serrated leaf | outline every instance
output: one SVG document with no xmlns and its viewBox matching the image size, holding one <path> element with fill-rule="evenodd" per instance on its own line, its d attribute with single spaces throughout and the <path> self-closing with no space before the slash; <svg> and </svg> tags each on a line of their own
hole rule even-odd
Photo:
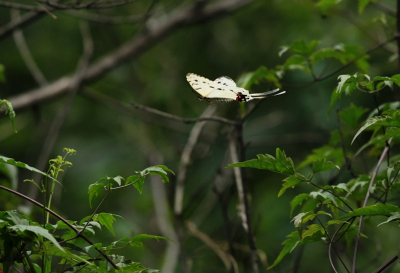
<svg viewBox="0 0 400 273">
<path fill-rule="evenodd" d="M 309 195 L 308 193 L 302 193 L 304 194 L 300 194 L 293 198 L 291 202 L 290 201 L 291 207 L 290 217 L 292 218 L 292 215 L 295 208 L 299 205 L 301 205 L 303 201 L 308 199 Z"/>
<path fill-rule="evenodd" d="M 303 239 L 307 237 L 309 237 L 320 231 L 323 235 L 325 233 L 324 229 L 318 224 L 314 224 L 307 226 L 307 229 L 303 232 L 302 237 Z"/>
<path fill-rule="evenodd" d="M 113 228 L 113 224 L 115 221 L 116 220 L 114 216 L 118 216 L 118 215 L 107 213 L 99 213 L 95 218 L 94 220 L 98 221 L 100 224 L 104 226 L 115 236 L 115 234 Z"/>
<path fill-rule="evenodd" d="M 395 75 L 390 78 L 391 80 L 392 81 L 399 86 L 400 86 L 400 74 L 397 74 Z"/>
<path fill-rule="evenodd" d="M 285 174 L 294 175 L 295 171 L 293 162 L 291 158 L 286 156 L 285 152 L 277 148 L 276 151 L 276 158 L 268 154 L 262 155 L 257 155 L 258 159 L 254 159 L 242 162 L 231 164 L 228 165 L 228 168 L 239 167 L 246 167 L 269 170 L 278 173 Z"/>
<path fill-rule="evenodd" d="M 400 116 L 396 113 L 392 115 L 395 117 L 385 115 L 371 118 L 369 118 L 366 122 L 359 130 L 355 135 L 352 141 L 352 144 L 356 138 L 366 129 L 369 127 L 374 126 L 381 126 L 396 127 L 400 127 Z M 399 111 L 397 110 L 393 110 L 397 112 Z"/>
<path fill-rule="evenodd" d="M 315 232 L 312 236 L 305 237 L 301 242 L 299 235 L 297 231 L 295 231 L 291 233 L 286 237 L 287 239 L 281 244 L 284 245 L 284 246 L 282 250 L 274 262 L 268 269 L 270 269 L 274 267 L 281 262 L 284 257 L 288 254 L 292 252 L 296 247 L 307 244 L 313 242 L 320 241 L 322 236 L 322 233 Z"/>
<path fill-rule="evenodd" d="M 340 166 L 344 163 L 343 150 L 340 148 L 335 148 L 331 146 L 327 145 L 326 145 L 316 149 L 313 149 L 311 154 L 309 154 L 305 160 L 300 163 L 297 167 L 297 169 L 300 169 L 313 163 L 317 160 L 321 160 L 319 159 L 324 158 L 331 160 L 335 162 Z"/>
<path fill-rule="evenodd" d="M 282 88 L 281 84 L 280 84 L 276 74 L 274 70 L 273 69 L 269 69 L 264 66 L 261 66 L 256 70 L 252 72 L 248 72 L 241 75 L 237 81 L 237 86 L 242 87 L 248 90 L 251 89 L 252 85 L 255 84 L 259 84 L 261 80 L 266 80 L 264 81 L 270 82 L 277 86 L 277 87 Z"/>
<path fill-rule="evenodd" d="M 279 197 L 289 188 L 294 188 L 294 186 L 302 182 L 302 181 L 295 177 L 295 176 L 291 176 L 283 180 L 284 182 L 281 189 L 278 194 L 278 198 Z"/>
<path fill-rule="evenodd" d="M 334 195 L 328 192 L 320 190 L 321 191 L 316 191 L 310 192 L 310 194 L 309 195 L 315 199 L 317 199 L 317 197 L 321 197 L 325 200 L 331 200 L 336 206 L 338 205 L 335 199 Z"/>
<path fill-rule="evenodd" d="M 320 172 L 327 171 L 335 168 L 340 169 L 339 166 L 336 165 L 329 161 L 327 162 L 325 158 L 317 160 L 316 160 L 313 165 L 313 172 L 314 174 Z"/>
<path fill-rule="evenodd" d="M 318 40 L 313 40 L 308 44 L 303 40 L 305 39 L 299 39 L 291 44 L 289 49 L 296 53 L 306 56 L 307 56 L 311 55 L 314 51 L 319 42 Z"/>
<path fill-rule="evenodd" d="M 353 211 L 337 218 L 338 219 L 348 218 L 356 216 L 375 216 L 377 215 L 388 216 L 394 213 L 399 212 L 400 212 L 400 209 L 396 206 L 388 204 L 384 204 L 378 203 L 377 204 L 360 208 L 356 209 Z"/>
</svg>

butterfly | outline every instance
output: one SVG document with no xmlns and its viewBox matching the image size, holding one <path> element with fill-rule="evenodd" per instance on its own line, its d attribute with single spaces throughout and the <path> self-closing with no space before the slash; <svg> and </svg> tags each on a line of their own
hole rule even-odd
<svg viewBox="0 0 400 273">
<path fill-rule="evenodd" d="M 189 72 L 186 76 L 187 80 L 198 96 L 199 100 L 204 100 L 211 104 L 224 103 L 233 101 L 246 102 L 250 101 L 254 99 L 262 99 L 267 97 L 272 96 L 280 95 L 285 93 L 285 91 L 279 91 L 279 88 L 267 92 L 261 93 L 256 93 L 250 94 L 249 91 L 243 88 L 236 86 L 236 83 L 230 78 L 226 76 L 220 77 L 213 81 L 198 75 Z"/>
</svg>

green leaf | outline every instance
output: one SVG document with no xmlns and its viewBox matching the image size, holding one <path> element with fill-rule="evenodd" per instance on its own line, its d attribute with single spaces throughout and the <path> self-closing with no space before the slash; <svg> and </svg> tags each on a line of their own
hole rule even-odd
<svg viewBox="0 0 400 273">
<path fill-rule="evenodd" d="M 308 193 L 302 193 L 304 194 L 300 194 L 293 198 L 291 202 L 290 201 L 291 209 L 290 216 L 292 219 L 292 215 L 294 210 L 297 206 L 302 204 L 303 201 L 308 199 L 309 195 Z"/>
<path fill-rule="evenodd" d="M 396 102 L 390 102 L 379 105 L 379 110 L 382 112 L 384 112 L 390 109 L 398 109 L 400 106 L 400 102 L 398 101 L 394 101 Z M 379 113 L 378 109 L 374 108 L 374 110 L 369 113 L 368 118 L 370 118 L 379 115 Z"/>
<path fill-rule="evenodd" d="M 395 213 L 391 213 L 391 215 L 387 220 L 387 221 L 380 223 L 377 227 L 381 226 L 380 225 L 388 223 L 395 220 L 399 220 L 400 218 L 400 212 L 393 212 Z"/>
<path fill-rule="evenodd" d="M 300 240 L 298 233 L 295 231 L 291 233 L 286 237 L 287 239 L 281 244 L 284 245 L 284 246 L 280 253 L 274 262 L 268 269 L 270 269 L 274 267 L 281 262 L 282 259 L 296 247 L 299 242 L 299 238 Z"/>
<path fill-rule="evenodd" d="M 319 42 L 318 40 L 313 40 L 308 44 L 303 40 L 305 39 L 299 39 L 291 44 L 289 48 L 291 50 L 296 53 L 306 56 L 310 56 L 314 51 Z"/>
<path fill-rule="evenodd" d="M 400 128 L 390 127 L 389 126 L 386 130 L 385 135 L 379 135 L 375 137 L 370 140 L 359 149 L 356 153 L 353 158 L 354 158 L 360 154 L 364 149 L 372 145 L 373 145 L 377 148 L 385 146 L 387 141 L 392 137 L 394 137 L 394 140 L 397 142 L 400 137 Z"/>
<path fill-rule="evenodd" d="M 384 204 L 378 203 L 377 204 L 360 208 L 356 209 L 353 211 L 349 213 L 337 218 L 338 219 L 348 218 L 356 216 L 373 216 L 377 215 L 388 216 L 394 214 L 392 213 L 400 212 L 400 209 L 396 206 L 388 204 Z"/>
<path fill-rule="evenodd" d="M 397 74 L 395 75 L 390 78 L 391 80 L 392 81 L 400 87 L 400 74 Z"/>
<path fill-rule="evenodd" d="M 307 226 L 307 229 L 303 232 L 302 237 L 303 239 L 307 237 L 309 237 L 313 235 L 318 232 L 321 232 L 323 235 L 325 232 L 323 228 L 323 227 L 318 224 L 314 224 Z"/>
<path fill-rule="evenodd" d="M 327 145 L 313 150 L 311 155 L 310 153 L 305 160 L 300 163 L 297 167 L 297 169 L 300 169 L 313 163 L 316 161 L 322 159 L 320 158 L 325 158 L 331 160 L 335 162 L 340 166 L 344 163 L 343 150 L 340 148 L 335 148 L 331 146 Z"/>
<path fill-rule="evenodd" d="M 368 111 L 368 109 L 366 108 L 358 107 L 351 103 L 350 107 L 344 109 L 339 112 L 339 115 L 340 119 L 352 128 L 354 129 L 357 128 L 359 119 L 360 119 L 362 115 Z"/>
<path fill-rule="evenodd" d="M 261 80 L 265 80 L 265 81 L 273 83 L 275 85 L 280 88 L 282 87 L 276 74 L 274 70 L 273 69 L 269 69 L 263 66 L 261 66 L 256 70 L 252 72 L 248 72 L 241 75 L 237 81 L 237 86 L 244 88 L 248 90 L 251 89 L 252 85 L 255 84 L 259 84 Z"/>
<path fill-rule="evenodd" d="M 142 193 L 142 189 L 144 182 L 145 177 L 141 176 L 137 182 L 132 185 L 138 190 L 141 195 Z"/>
<path fill-rule="evenodd" d="M 316 5 L 321 11 L 321 12 L 325 14 L 327 10 L 331 9 L 333 7 L 341 2 L 343 0 L 320 0 Z"/>
<path fill-rule="evenodd" d="M 357 137 L 357 136 L 361 134 L 363 131 L 369 127 L 374 126 L 381 126 L 396 127 L 400 127 L 400 113 L 398 110 L 394 110 L 394 111 L 398 112 L 393 114 L 393 118 L 392 116 L 387 116 L 387 115 L 370 118 L 366 121 L 366 122 L 359 130 L 355 135 L 352 141 L 352 144 Z"/>
<path fill-rule="evenodd" d="M 64 251 L 57 241 L 47 230 L 43 228 L 38 226 L 22 225 L 13 225 L 15 226 L 11 226 L 8 228 L 17 232 L 21 232 L 24 233 L 28 232 L 36 234 L 37 236 L 41 236 L 47 239 L 51 242 L 58 248 L 62 251 Z"/>
<path fill-rule="evenodd" d="M 101 183 L 96 182 L 96 183 L 90 185 L 88 190 L 89 198 L 90 208 L 91 206 L 91 202 L 93 198 L 94 197 L 99 195 L 100 190 L 104 189 L 105 185 Z"/>
<path fill-rule="evenodd" d="M 278 194 L 278 198 L 279 197 L 289 188 L 294 188 L 294 186 L 302 182 L 302 181 L 297 178 L 296 177 L 292 175 L 287 178 L 283 180 L 284 182 L 281 189 Z"/>
<path fill-rule="evenodd" d="M 49 178 L 59 183 L 61 183 L 60 182 L 49 175 L 41 171 L 22 162 L 15 161 L 14 159 L 2 156 L 0 156 L 0 163 L 3 163 L 26 169 L 40 174 Z"/>
<path fill-rule="evenodd" d="M 339 44 L 332 48 L 324 48 L 317 51 L 313 53 L 310 57 L 312 65 L 314 65 L 319 62 L 326 59 L 331 58 L 339 60 L 342 64 L 346 64 L 348 61 L 347 55 L 346 55 L 343 44 Z"/>
<path fill-rule="evenodd" d="M 330 200 L 337 206 L 338 206 L 336 201 L 334 195 L 328 192 L 320 190 L 321 191 L 314 191 L 309 194 L 311 198 L 318 199 L 316 198 L 321 197 L 325 200 Z"/>
<path fill-rule="evenodd" d="M 277 173 L 293 175 L 295 174 L 294 164 L 291 158 L 286 156 L 285 152 L 277 148 L 276 151 L 276 158 L 268 154 L 262 155 L 257 155 L 258 159 L 254 159 L 242 162 L 231 164 L 228 165 L 228 168 L 239 167 L 247 167 L 261 169 L 269 170 Z"/>
<path fill-rule="evenodd" d="M 322 235 L 322 233 L 318 233 L 318 232 L 314 233 L 312 236 L 308 236 L 301 241 L 300 240 L 299 235 L 297 231 L 295 231 L 291 233 L 286 237 L 287 239 L 281 244 L 284 245 L 284 246 L 282 250 L 274 262 L 268 269 L 270 269 L 274 267 L 281 262 L 284 257 L 288 254 L 292 252 L 296 247 L 307 244 L 312 242 L 321 241 Z"/>
<path fill-rule="evenodd" d="M 123 217 L 114 214 L 106 213 L 100 213 L 94 217 L 94 220 L 99 222 L 100 224 L 104 226 L 115 236 L 115 234 L 113 228 L 113 224 L 115 221 L 115 217 L 113 216 Z"/>
<path fill-rule="evenodd" d="M 347 81 L 347 80 L 351 79 L 349 80 L 354 80 L 354 77 L 350 75 L 341 75 L 337 77 L 339 81 L 336 92 L 341 93 L 343 93 L 344 89 L 343 90 L 344 85 Z"/>
<path fill-rule="evenodd" d="M 325 158 L 317 160 L 316 160 L 313 165 L 313 172 L 314 174 L 320 172 L 327 171 L 335 168 L 340 169 L 339 166 L 336 165 L 329 161 L 327 162 Z"/>
<path fill-rule="evenodd" d="M 141 241 L 145 239 L 154 239 L 158 241 L 161 240 L 168 240 L 166 241 L 176 242 L 168 238 L 160 236 L 144 234 L 140 234 L 133 237 L 130 243 L 131 246 L 137 246 L 141 248 L 143 248 L 143 245 Z"/>
<path fill-rule="evenodd" d="M 292 55 L 286 60 L 282 67 L 285 71 L 288 70 L 294 70 L 298 69 L 303 71 L 309 74 L 311 74 L 311 72 L 309 68 L 306 60 L 303 56 L 297 55 Z"/>
</svg>

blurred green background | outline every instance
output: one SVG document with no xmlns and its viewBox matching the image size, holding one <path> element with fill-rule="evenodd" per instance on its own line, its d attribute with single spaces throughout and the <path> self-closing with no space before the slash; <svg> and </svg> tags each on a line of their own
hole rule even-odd
<svg viewBox="0 0 400 273">
<path fill-rule="evenodd" d="M 394 18 L 384 14 L 377 6 L 371 4 L 359 15 L 357 1 L 345 1 L 325 14 L 318 9 L 315 1 L 301 0 L 284 1 L 280 0 L 263 1 L 258 0 L 224 16 L 175 29 L 139 55 L 120 64 L 104 75 L 84 84 L 84 89 L 105 95 L 111 98 L 101 102 L 78 91 L 51 153 L 50 159 L 61 153 L 64 147 L 76 149 L 78 154 L 68 159 L 74 164 L 61 178 L 66 191 L 58 188 L 53 208 L 69 219 L 79 220 L 92 213 L 87 196 L 88 186 L 104 176 L 128 176 L 151 165 L 164 164 L 177 173 L 182 153 L 193 125 L 177 122 L 134 109 L 128 102 L 134 102 L 185 118 L 197 118 L 207 108 L 207 104 L 198 100 L 184 77 L 189 71 L 211 79 L 226 75 L 235 80 L 242 74 L 262 66 L 272 68 L 284 63 L 289 54 L 278 55 L 281 47 L 301 38 L 307 41 L 320 40 L 319 47 L 332 47 L 340 43 L 360 45 L 368 50 L 386 39 L 386 29 L 378 19 L 384 16 L 389 26 L 394 25 Z M 262 153 L 274 154 L 278 146 L 298 164 L 312 150 L 328 142 L 330 132 L 338 126 L 334 110 L 328 114 L 331 93 L 336 86 L 338 74 L 326 80 L 301 88 L 295 87 L 313 80 L 310 76 L 296 69 L 286 74 L 282 81 L 286 94 L 263 101 L 248 119 L 244 127 L 244 140 L 247 145 L 246 160 Z M 220 206 L 213 191 L 214 181 L 219 173 L 228 185 L 224 190 L 236 242 L 241 246 L 249 245 L 236 211 L 237 196 L 232 169 L 224 169 L 231 161 L 228 151 L 227 126 L 209 121 L 205 126 L 191 156 L 185 181 L 183 219 L 195 222 L 200 230 L 219 243 L 226 242 L 226 233 Z M 47 14 L 22 29 L 27 44 L 33 57 L 46 79 L 51 82 L 74 72 L 83 50 L 79 18 L 63 11 L 54 11 L 57 20 Z M 306 184 L 289 191 L 281 197 L 277 197 L 283 176 L 249 168 L 246 181 L 250 192 L 251 212 L 257 247 L 266 254 L 270 265 L 277 257 L 287 234 L 295 230 L 289 218 L 291 198 L 309 188 Z M 35 166 L 45 145 L 45 138 L 57 112 L 67 100 L 64 94 L 16 111 L 18 133 L 14 134 L 8 118 L 4 116 L 0 118 L 0 154 Z M 141 233 L 163 235 L 155 214 L 154 193 L 152 187 L 164 187 L 170 213 L 167 218 L 174 222 L 172 211 L 176 177 L 171 175 L 169 183 L 163 185 L 160 179 L 147 179 L 141 196 L 134 188 L 113 192 L 99 210 L 120 215 L 123 219 L 116 218 L 115 229 L 118 238 L 131 237 Z M 20 55 L 11 34 L 0 41 L 0 63 L 4 65 L 6 82 L 0 84 L 0 98 L 7 99 L 39 88 Z M 144 22 L 128 24 L 110 24 L 88 21 L 94 45 L 93 60 L 97 60 L 144 31 Z M 192 263 L 192 272 L 225 272 L 224 265 L 214 252 L 197 239 L 185 232 L 184 239 L 186 254 Z M 143 249 L 120 250 L 123 254 L 147 267 L 161 269 L 165 260 L 167 243 L 148 240 Z M 298 272 L 331 272 L 326 245 L 322 243 L 306 246 Z M 370 76 L 398 74 L 397 61 L 387 61 L 394 53 L 383 48 L 370 53 Z M 108 16 L 144 15 L 150 7 L 151 1 L 137 1 L 126 5 L 108 9 L 75 11 L 75 13 L 96 13 Z M 194 1 L 159 0 L 154 2 L 154 12 L 147 23 L 157 24 L 159 18 L 168 17 L 175 10 Z M 234 120 L 239 116 L 239 103 L 220 104 L 214 115 Z M 295 255 L 293 251 L 271 272 L 289 272 L 292 266 Z M 357 105 L 373 109 L 375 102 L 361 92 L 351 98 Z M 95 241 L 108 243 L 117 240 L 109 231 L 98 231 Z M 32 174 L 20 169 L 18 190 L 26 194 L 30 185 L 21 181 Z M 0 26 L 10 22 L 10 8 L 0 7 Z M 242 258 L 240 265 L 243 271 L 249 268 L 246 251 L 238 247 L 237 256 Z M 388 92 L 378 98 L 380 103 L 397 99 L 398 95 Z M 380 243 L 383 249 L 397 248 L 396 242 L 384 239 Z M 264 83 L 253 87 L 252 92 L 261 92 L 274 87 Z M 367 251 L 359 259 L 360 266 L 376 255 Z M 339 74 L 358 72 L 354 66 L 349 66 Z M 112 98 L 126 106 L 109 107 Z M 1 202 L 0 209 L 12 209 L 16 206 Z M 379 1 L 394 10 L 394 1 Z M 332 61 L 331 71 L 341 66 L 340 62 Z M 350 104 L 345 97 L 340 103 L 344 108 Z M 390 256 L 384 252 L 379 258 L 382 262 Z M 174 272 L 181 272 L 179 258 Z M 31 0 L 18 3 L 33 4 Z M 210 5 L 218 1 L 205 1 Z"/>
</svg>

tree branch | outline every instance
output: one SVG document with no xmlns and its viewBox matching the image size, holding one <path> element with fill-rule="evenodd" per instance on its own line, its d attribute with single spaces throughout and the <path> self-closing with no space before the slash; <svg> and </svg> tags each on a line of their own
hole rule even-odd
<svg viewBox="0 0 400 273">
<path fill-rule="evenodd" d="M 199 9 L 197 4 L 179 8 L 164 20 L 152 20 L 153 24 L 149 24 L 144 32 L 120 47 L 89 66 L 83 78 L 83 82 L 92 81 L 125 62 L 130 58 L 135 58 L 169 35 L 175 30 L 179 28 L 196 24 L 214 19 L 230 13 L 251 2 L 251 0 L 240 0 L 228 1 L 226 0 L 221 2 Z M 43 88 L 28 91 L 23 94 L 12 97 L 8 99 L 12 104 L 15 110 L 30 106 L 66 93 L 70 84 L 73 79 L 74 75 L 68 75 L 61 78 Z"/>
<path fill-rule="evenodd" d="M 393 137 L 389 139 L 388 143 L 385 147 L 379 160 L 376 166 L 369 185 L 367 191 L 363 206 L 364 207 L 366 206 L 370 195 L 370 190 L 373 185 L 374 181 L 376 177 L 380 167 L 390 147 L 390 145 L 393 139 Z M 352 268 L 352 273 L 355 273 L 356 267 L 357 254 L 358 250 L 358 246 L 361 234 L 362 225 L 363 221 L 363 216 L 360 216 L 360 221 L 357 235 L 355 245 Z"/>
</svg>

